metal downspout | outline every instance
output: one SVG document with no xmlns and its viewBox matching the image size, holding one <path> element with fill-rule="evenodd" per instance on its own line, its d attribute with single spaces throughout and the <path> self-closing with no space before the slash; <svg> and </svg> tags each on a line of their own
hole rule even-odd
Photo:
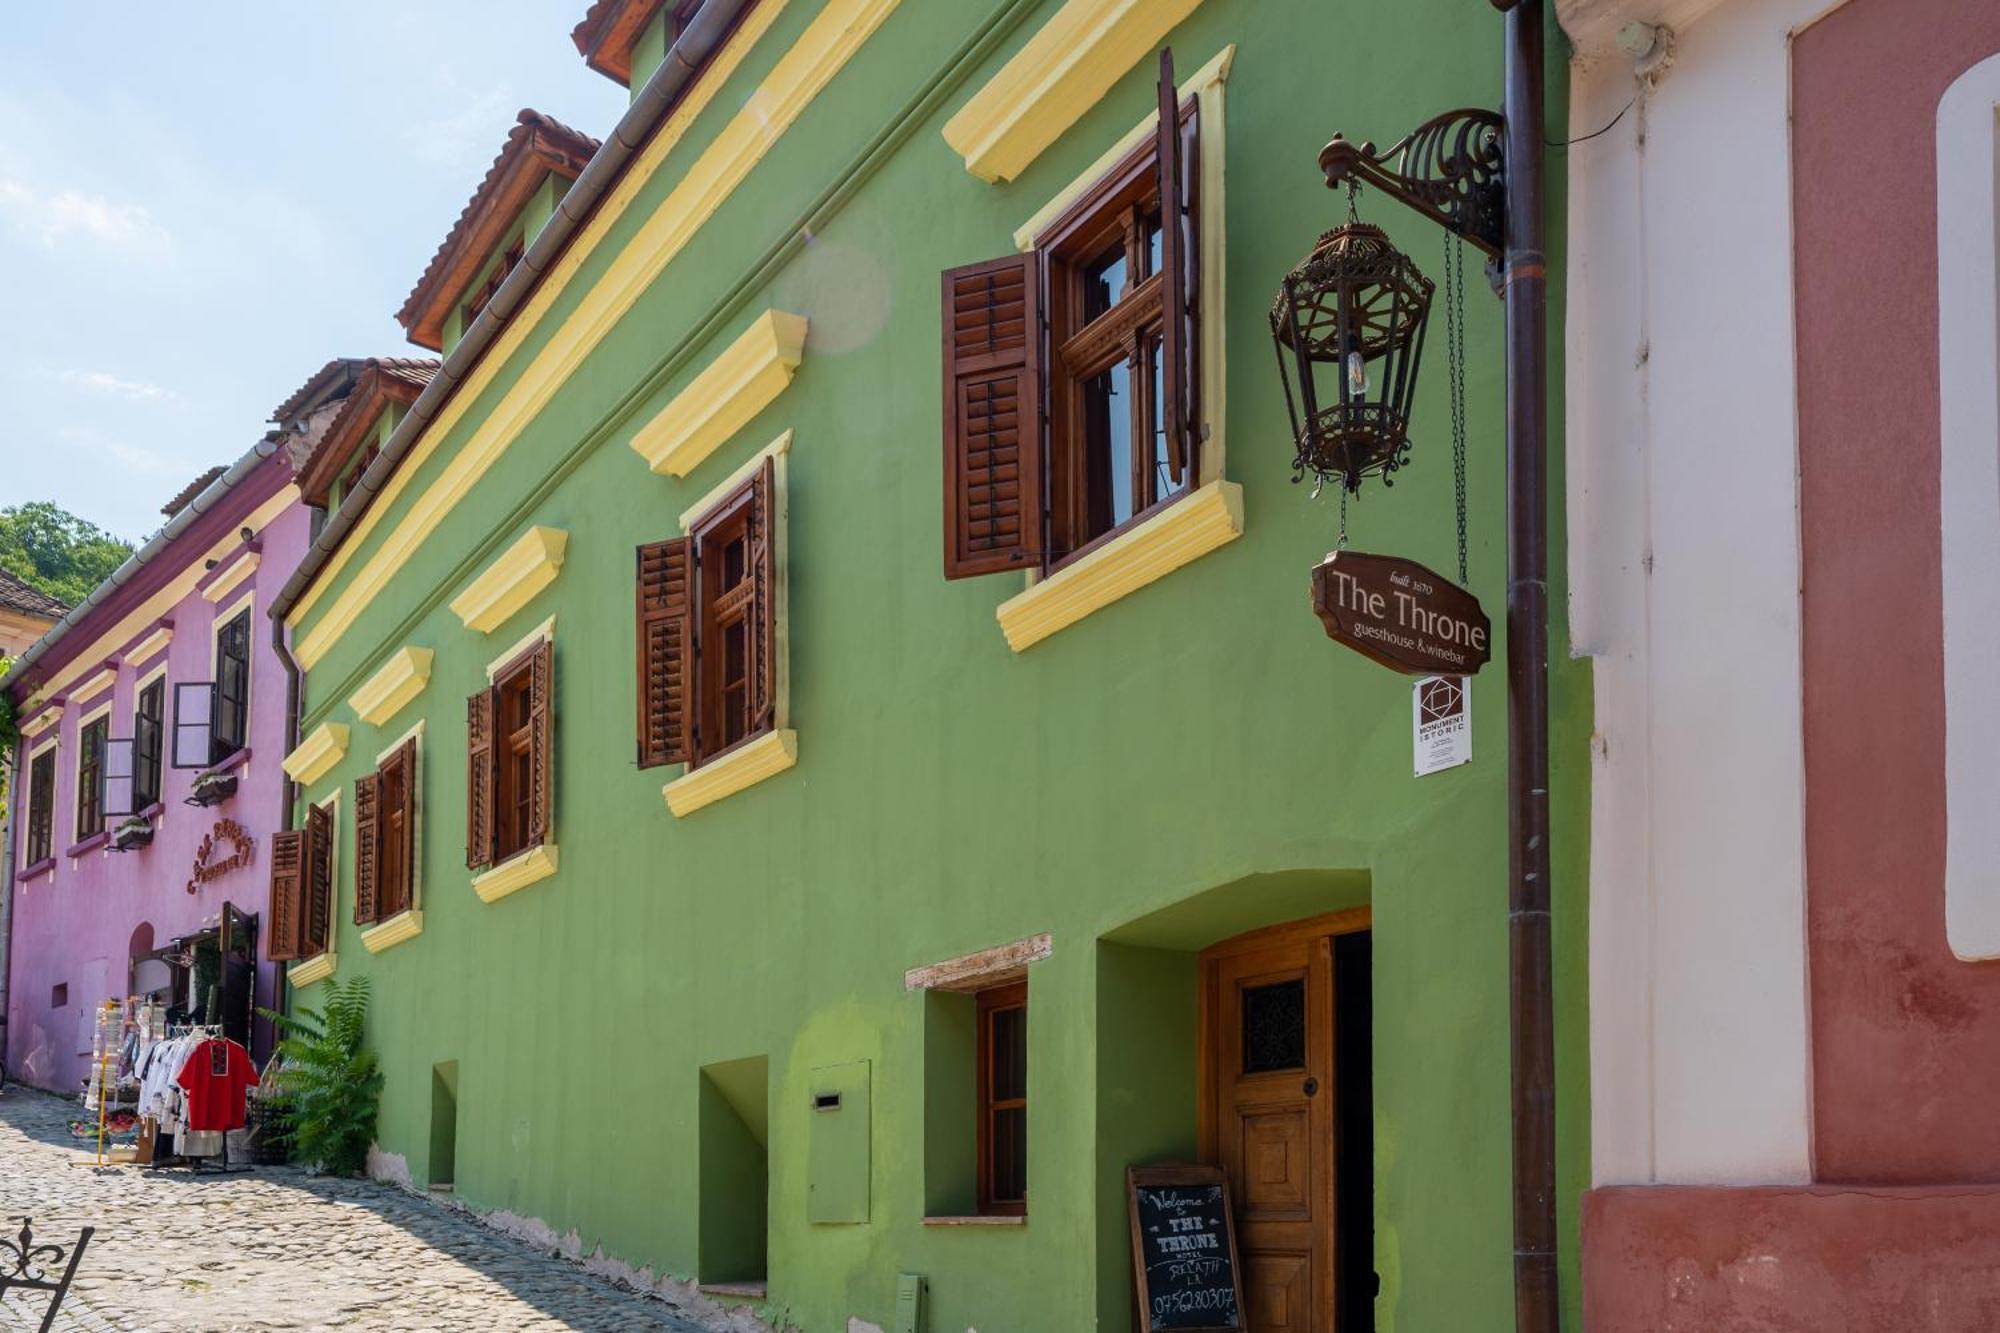
<svg viewBox="0 0 2000 1333">
<path fill-rule="evenodd" d="M 1506 369 L 1509 907 L 1511 1079 L 1515 1301 L 1517 1333 L 1558 1333 L 1561 1318 L 1556 1193 L 1556 1108 L 1550 850 L 1547 537 L 1547 341 L 1544 236 L 1544 20 L 1542 0 L 1494 0 L 1505 11 L 1504 154 L 1506 177 L 1504 247 Z"/>
<path fill-rule="evenodd" d="M 7 1018 L 10 989 L 12 936 L 11 931 L 11 915 L 14 892 L 17 845 L 14 811 L 22 801 L 21 771 L 27 743 L 23 740 L 18 742 L 7 761 L 11 772 L 7 788 L 7 809 L 0 812 L 0 831 L 5 837 L 5 851 L 0 856 L 0 1069 L 4 1069 L 8 1034 Z"/>
</svg>

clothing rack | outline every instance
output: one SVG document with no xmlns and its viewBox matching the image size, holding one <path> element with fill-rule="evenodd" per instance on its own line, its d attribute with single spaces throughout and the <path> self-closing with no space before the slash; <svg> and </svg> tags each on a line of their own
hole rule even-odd
<svg viewBox="0 0 2000 1333">
<path fill-rule="evenodd" d="M 178 1161 L 186 1164 L 192 1174 L 236 1174 L 245 1172 L 248 1168 L 244 1166 L 231 1167 L 229 1160 L 228 1144 L 230 1131 L 222 1130 L 221 1137 L 220 1165 L 203 1165 L 211 1159 L 204 1156 L 191 1156 L 177 1152 L 175 1156 Z M 228 1040 L 220 1024 L 167 1024 L 165 1041 L 197 1036 L 207 1040 Z M 150 1165 L 150 1169 L 159 1170 L 168 1164 L 155 1159 Z M 176 1146 L 178 1150 L 180 1136 L 176 1135 Z"/>
</svg>

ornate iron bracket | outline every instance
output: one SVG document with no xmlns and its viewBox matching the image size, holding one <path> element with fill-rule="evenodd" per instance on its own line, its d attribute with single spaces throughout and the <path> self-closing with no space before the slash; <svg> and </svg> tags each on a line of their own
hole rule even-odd
<svg viewBox="0 0 2000 1333">
<path fill-rule="evenodd" d="M 1473 244 L 1488 257 L 1490 270 L 1502 257 L 1505 184 L 1502 144 L 1503 119 L 1499 113 L 1479 108 L 1460 108 L 1432 118 L 1385 151 L 1378 152 L 1372 142 L 1353 143 L 1337 133 L 1319 154 L 1319 164 L 1330 189 L 1357 183 L 1373 186 Z"/>
</svg>

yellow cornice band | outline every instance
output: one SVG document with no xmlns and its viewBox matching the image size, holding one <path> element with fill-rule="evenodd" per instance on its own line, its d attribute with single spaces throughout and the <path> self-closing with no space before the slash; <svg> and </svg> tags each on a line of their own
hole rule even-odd
<svg viewBox="0 0 2000 1333">
<path fill-rule="evenodd" d="M 404 706 L 422 692 L 430 678 L 434 656 L 433 649 L 406 645 L 390 655 L 382 667 L 349 697 L 347 702 L 361 720 L 372 725 L 380 725 L 388 721 Z"/>
<path fill-rule="evenodd" d="M 564 530 L 541 526 L 531 527 L 450 602 L 450 609 L 470 628 L 486 634 L 499 627 L 556 579 L 565 557 L 568 534 Z"/>
</svg>

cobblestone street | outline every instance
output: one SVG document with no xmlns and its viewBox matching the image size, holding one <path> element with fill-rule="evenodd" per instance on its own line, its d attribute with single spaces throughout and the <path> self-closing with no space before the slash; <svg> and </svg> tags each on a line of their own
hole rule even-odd
<svg viewBox="0 0 2000 1333">
<path fill-rule="evenodd" d="M 11 1238 L 22 1215 L 32 1215 L 37 1241 L 68 1244 L 85 1225 L 97 1228 L 55 1328 L 68 1333 L 220 1333 L 230 1330 L 480 1330 L 484 1333 L 553 1333 L 557 1330 L 698 1333 L 751 1325 L 682 1309 L 595 1276 L 581 1266 L 508 1237 L 441 1205 L 374 1182 L 310 1177 L 295 1167 L 260 1167 L 235 1175 L 88 1165 L 88 1142 L 70 1136 L 67 1121 L 83 1114 L 79 1103 L 11 1086 L 0 1094 L 0 1227 Z M 49 1297 L 39 1293 L 12 1293 L 0 1306 L 0 1329 L 37 1328 Z"/>
</svg>

